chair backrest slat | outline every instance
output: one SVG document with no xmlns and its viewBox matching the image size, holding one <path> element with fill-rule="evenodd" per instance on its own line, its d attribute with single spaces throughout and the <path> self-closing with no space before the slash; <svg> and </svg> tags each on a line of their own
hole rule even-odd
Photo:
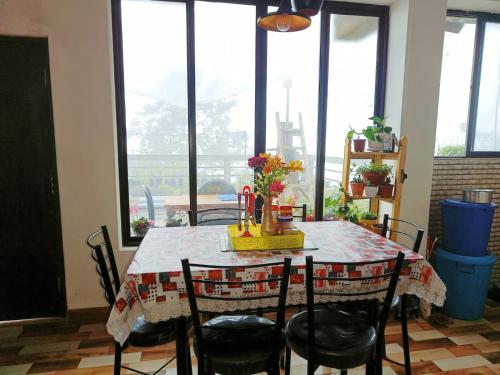
<svg viewBox="0 0 500 375">
<path fill-rule="evenodd" d="M 238 221 L 239 212 L 237 208 L 227 207 L 221 207 L 219 208 L 214 208 L 198 210 L 188 210 L 188 215 L 190 226 L 205 225 L 219 225 L 217 224 L 225 225 L 234 223 L 235 225 Z M 221 217 L 210 217 L 210 215 L 225 215 Z M 208 219 L 203 217 L 208 216 Z"/>
<path fill-rule="evenodd" d="M 420 248 L 424 233 L 424 230 L 420 228 L 414 223 L 406 220 L 400 219 L 391 218 L 388 214 L 385 214 L 383 220 L 382 236 L 386 238 L 388 233 L 390 234 L 394 233 L 401 234 L 413 240 L 413 246 L 411 247 L 412 251 L 418 253 Z M 393 222 L 402 223 L 406 224 L 411 227 L 415 234 L 411 234 L 397 229 L 393 229 L 389 225 L 389 221 Z"/>
<path fill-rule="evenodd" d="M 96 271 L 99 275 L 100 283 L 104 290 L 106 299 L 111 306 L 114 304 L 118 292 L 120 288 L 120 280 L 112 247 L 108 231 L 106 226 L 102 226 L 100 230 L 88 236 L 86 243 L 92 250 L 91 257 L 96 263 Z"/>
</svg>

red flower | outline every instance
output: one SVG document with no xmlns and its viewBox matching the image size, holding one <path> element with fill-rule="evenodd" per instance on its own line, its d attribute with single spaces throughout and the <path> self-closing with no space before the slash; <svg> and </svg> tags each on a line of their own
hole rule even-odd
<svg viewBox="0 0 500 375">
<path fill-rule="evenodd" d="M 277 196 L 278 194 L 282 193 L 285 188 L 285 185 L 280 181 L 275 181 L 269 186 L 269 191 L 274 194 L 273 195 Z"/>
<path fill-rule="evenodd" d="M 256 156 L 248 159 L 248 166 L 252 168 L 256 168 L 263 167 L 266 163 L 266 159 L 262 157 L 258 156 Z"/>
</svg>

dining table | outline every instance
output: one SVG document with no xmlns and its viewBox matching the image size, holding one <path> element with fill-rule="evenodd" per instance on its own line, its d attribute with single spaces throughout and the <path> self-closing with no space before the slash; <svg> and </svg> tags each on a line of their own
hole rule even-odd
<svg viewBox="0 0 500 375">
<path fill-rule="evenodd" d="M 282 250 L 234 251 L 228 245 L 227 225 L 166 228 L 150 228 L 131 260 L 122 279 L 123 281 L 107 323 L 107 329 L 117 342 L 124 344 L 136 319 L 143 315 L 148 323 L 177 319 L 179 331 L 185 328 L 186 318 L 191 316 L 181 263 L 182 258 L 201 264 L 215 264 L 223 266 L 238 266 L 237 274 L 227 274 L 224 268 L 211 270 L 195 270 L 193 276 L 203 272 L 211 272 L 221 280 L 238 277 L 243 281 L 260 278 L 274 271 L 262 266 L 245 269 L 245 265 L 282 261 L 285 256 L 291 257 L 292 263 L 286 306 L 306 305 L 305 272 L 305 255 L 312 255 L 315 261 L 365 263 L 359 267 L 345 266 L 337 267 L 333 272 L 348 273 L 356 272 L 363 276 L 371 276 L 380 271 L 371 266 L 370 262 L 393 258 L 400 252 L 406 254 L 396 292 L 400 296 L 414 295 L 431 304 L 442 306 L 446 296 L 446 287 L 426 258 L 399 244 L 347 221 L 321 221 L 317 222 L 298 222 L 294 225 L 305 233 L 306 243 L 304 249 Z M 231 301 L 209 300 L 204 308 L 215 313 L 225 313 L 238 310 L 264 308 L 276 302 L 269 298 L 235 303 Z M 186 370 L 186 336 L 177 335 L 177 374 L 183 374 Z M 256 288 L 255 284 L 244 284 L 229 290 L 215 289 L 200 291 L 209 294 L 226 293 L 236 296 L 249 292 L 248 288 Z M 320 296 L 322 302 L 336 302 L 355 299 L 356 296 Z M 257 294 L 273 293 L 265 289 L 250 291 Z M 371 287 L 356 284 L 355 288 Z M 344 285 L 348 290 L 351 285 Z"/>
</svg>

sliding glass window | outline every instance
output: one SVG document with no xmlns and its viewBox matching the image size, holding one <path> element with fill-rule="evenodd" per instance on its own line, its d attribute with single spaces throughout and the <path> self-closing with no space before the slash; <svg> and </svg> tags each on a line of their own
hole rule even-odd
<svg viewBox="0 0 500 375">
<path fill-rule="evenodd" d="M 160 226 L 187 226 L 187 210 L 236 206 L 235 193 L 253 182 L 253 175 L 247 165 L 247 158 L 266 151 L 281 154 L 286 160 L 303 159 L 305 171 L 291 179 L 282 201 L 307 204 L 309 217 L 323 218 L 323 200 L 337 188 L 344 141 L 348 126 L 362 127 L 373 114 L 383 115 L 388 9 L 382 6 L 326 2 L 321 13 L 314 17 L 310 29 L 293 33 L 264 32 L 256 27 L 256 17 L 275 9 L 276 2 L 269 2 L 269 7 L 251 0 L 218 1 L 186 0 L 112 0 L 116 98 L 118 131 L 119 168 L 122 240 L 124 245 L 137 245 L 144 234 L 140 224 Z"/>
</svg>

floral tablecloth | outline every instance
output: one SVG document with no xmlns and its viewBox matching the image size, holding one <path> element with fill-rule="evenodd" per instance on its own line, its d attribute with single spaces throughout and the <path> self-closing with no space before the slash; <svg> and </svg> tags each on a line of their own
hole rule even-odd
<svg viewBox="0 0 500 375">
<path fill-rule="evenodd" d="M 335 262 L 358 262 L 389 259 L 396 256 L 398 251 L 405 252 L 405 261 L 396 294 L 413 294 L 426 301 L 440 306 L 444 303 L 446 288 L 429 263 L 420 255 L 416 254 L 400 245 L 348 222 L 325 222 L 295 223 L 304 231 L 309 242 L 319 249 L 312 251 L 294 251 L 222 252 L 228 229 L 224 226 L 210 226 L 171 228 L 151 228 L 131 261 L 107 324 L 107 331 L 120 343 L 124 344 L 137 317 L 143 314 L 148 322 L 156 322 L 190 314 L 181 264 L 182 257 L 197 263 L 228 265 L 242 265 L 266 263 L 282 260 L 285 255 L 293 258 L 287 301 L 287 305 L 305 304 L 305 255 L 313 255 L 315 260 Z M 193 277 L 212 272 L 211 276 L 223 280 L 248 280 L 272 277 L 278 271 L 273 267 L 259 267 L 246 269 L 242 268 L 232 273 L 222 270 L 201 270 L 193 272 Z M 202 307 L 217 312 L 248 308 L 265 307 L 262 303 L 274 304 L 273 298 L 263 302 L 251 301 L 245 303 L 213 300 L 205 300 L 208 305 Z M 229 293 L 233 295 L 273 293 L 277 291 L 265 290 L 264 284 L 244 284 L 226 291 L 221 285 L 215 289 L 206 287 L 202 292 L 208 294 Z M 331 265 L 329 269 L 322 271 L 315 268 L 315 272 L 369 276 L 379 274 L 381 270 L 369 265 L 361 267 Z M 341 286 L 359 289 L 374 287 L 369 285 Z M 350 298 L 337 296 L 328 298 L 328 302 Z"/>
</svg>

